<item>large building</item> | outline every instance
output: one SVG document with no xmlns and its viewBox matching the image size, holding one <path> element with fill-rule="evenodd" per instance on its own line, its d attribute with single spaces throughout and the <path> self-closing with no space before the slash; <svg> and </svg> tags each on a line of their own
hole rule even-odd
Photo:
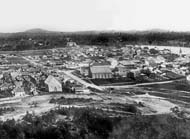
<svg viewBox="0 0 190 139">
<path fill-rule="evenodd" d="M 125 60 L 122 61 L 121 60 L 117 66 L 118 72 L 118 73 L 120 76 L 125 77 L 126 77 L 129 72 L 134 69 L 136 69 L 137 65 L 137 64 L 134 63 L 136 62 Z"/>
<path fill-rule="evenodd" d="M 112 72 L 110 66 L 110 64 L 108 63 L 95 63 L 90 67 L 91 77 L 94 79 L 109 79 L 113 77 Z"/>
</svg>

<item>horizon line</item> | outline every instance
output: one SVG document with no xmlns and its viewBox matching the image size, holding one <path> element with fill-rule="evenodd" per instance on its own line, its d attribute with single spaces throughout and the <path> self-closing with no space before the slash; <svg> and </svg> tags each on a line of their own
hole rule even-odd
<svg viewBox="0 0 190 139">
<path fill-rule="evenodd" d="M 55 29 L 55 30 L 43 28 L 31 28 L 21 31 L 14 31 L 2 32 L 0 31 L 1 34 L 5 34 L 18 33 L 24 33 L 24 32 L 28 33 L 26 32 L 30 33 L 30 30 L 32 34 L 33 29 L 35 34 L 35 29 L 37 33 L 38 29 L 40 33 L 40 31 L 44 32 L 42 31 L 46 32 L 44 31 L 51 32 L 64 33 L 68 33 L 83 32 L 147 32 L 145 31 L 154 32 L 169 32 L 182 33 L 186 33 L 190 32 L 190 30 L 186 31 L 180 30 L 182 31 L 178 30 L 172 30 L 166 29 L 156 28 L 150 29 L 152 28 L 148 29 L 142 29 L 144 30 L 138 29 L 125 30 L 109 29 L 102 30 L 96 29 L 98 30 L 94 29 L 80 30 L 72 30 L 68 31 L 60 30 Z"/>
</svg>

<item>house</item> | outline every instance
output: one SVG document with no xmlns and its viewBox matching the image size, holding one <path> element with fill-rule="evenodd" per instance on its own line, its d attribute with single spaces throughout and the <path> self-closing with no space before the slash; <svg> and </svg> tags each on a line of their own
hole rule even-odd
<svg viewBox="0 0 190 139">
<path fill-rule="evenodd" d="M 159 53 L 164 54 L 171 54 L 171 50 L 167 49 L 164 49 L 159 51 L 161 52 Z"/>
<path fill-rule="evenodd" d="M 134 77 L 136 77 L 140 75 L 141 71 L 141 69 L 139 68 L 135 69 L 132 69 L 131 71 L 134 75 Z"/>
<path fill-rule="evenodd" d="M 80 74 L 84 75 L 85 76 L 89 76 L 89 69 L 90 71 L 89 66 L 82 66 L 84 67 L 80 67 Z"/>
<path fill-rule="evenodd" d="M 118 73 L 120 76 L 125 77 L 126 77 L 128 73 L 132 70 L 136 69 L 138 65 L 138 63 L 137 65 L 138 61 L 128 60 L 123 60 L 118 62 L 120 63 L 117 65 Z"/>
<path fill-rule="evenodd" d="M 85 76 L 89 76 L 90 66 L 89 68 L 91 60 L 89 61 L 86 60 L 86 61 L 81 62 L 77 65 L 80 67 L 79 71 L 81 72 L 79 73 Z"/>
<path fill-rule="evenodd" d="M 16 77 L 21 75 L 21 73 L 16 71 L 10 73 L 13 80 L 16 80 Z"/>
<path fill-rule="evenodd" d="M 156 57 L 156 61 L 158 64 L 163 63 L 167 62 L 166 61 L 166 59 L 162 56 L 160 55 Z"/>
<path fill-rule="evenodd" d="M 16 97 L 22 97 L 26 95 L 26 94 L 23 87 L 16 87 L 12 92 L 12 94 Z"/>
<path fill-rule="evenodd" d="M 186 77 L 187 82 L 188 81 L 189 84 L 190 80 L 190 75 L 189 75 L 187 76 Z"/>
<path fill-rule="evenodd" d="M 124 56 L 127 57 L 128 57 L 132 58 L 135 54 L 136 53 L 134 49 L 133 45 L 126 45 L 126 47 L 123 47 L 121 48 Z"/>
<path fill-rule="evenodd" d="M 51 75 L 49 75 L 47 79 L 46 78 L 45 83 L 48 87 L 49 92 L 62 92 L 62 85 L 56 78 Z"/>
<path fill-rule="evenodd" d="M 67 42 L 67 46 L 69 47 L 73 47 L 78 45 L 74 42 L 70 41 L 71 42 Z"/>
<path fill-rule="evenodd" d="M 136 69 L 137 64 L 130 60 L 121 60 L 123 61 L 119 61 L 119 65 L 123 65 L 124 66 L 128 69 Z"/>
<path fill-rule="evenodd" d="M 84 88 L 84 86 L 82 85 L 75 85 L 77 84 L 73 85 L 72 90 L 75 90 L 75 92 L 83 92 Z"/>
<path fill-rule="evenodd" d="M 37 90 L 35 86 L 33 86 L 32 88 L 31 86 L 30 93 L 33 95 L 38 95 L 38 94 Z"/>
<path fill-rule="evenodd" d="M 0 74 L 0 79 L 4 78 L 3 77 L 3 74 Z"/>
<path fill-rule="evenodd" d="M 149 66 L 155 67 L 156 66 L 159 64 L 167 62 L 165 61 L 167 60 L 163 57 L 159 55 L 160 56 L 154 57 L 149 57 L 145 60 L 145 64 Z"/>
<path fill-rule="evenodd" d="M 118 74 L 123 77 L 126 77 L 128 72 L 131 71 L 125 66 L 120 64 L 117 66 L 118 72 Z"/>
<path fill-rule="evenodd" d="M 157 66 L 156 58 L 152 57 L 147 57 L 149 58 L 145 59 L 145 65 L 153 67 Z"/>
<path fill-rule="evenodd" d="M 115 68 L 118 64 L 118 61 L 114 58 L 108 58 L 107 61 L 109 61 L 111 64 L 111 68 Z"/>
<path fill-rule="evenodd" d="M 14 82 L 15 86 L 16 87 L 22 87 L 23 83 L 22 81 L 16 81 Z"/>
<path fill-rule="evenodd" d="M 110 66 L 111 65 L 106 62 L 102 62 L 104 63 L 95 63 L 90 67 L 91 77 L 94 79 L 109 79 L 113 77 L 112 72 Z"/>
</svg>

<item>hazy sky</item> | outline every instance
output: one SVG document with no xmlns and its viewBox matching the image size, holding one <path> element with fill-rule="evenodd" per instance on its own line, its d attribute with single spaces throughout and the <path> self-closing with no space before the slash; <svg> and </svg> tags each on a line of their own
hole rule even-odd
<svg viewBox="0 0 190 139">
<path fill-rule="evenodd" d="M 0 32 L 12 32 L 23 31 L 27 29 L 36 28 L 42 28 L 51 30 L 64 31 L 94 30 L 139 30 L 154 29 L 156 28 L 179 31 L 190 31 L 190 1 L 188 0 L 0 0 Z"/>
</svg>

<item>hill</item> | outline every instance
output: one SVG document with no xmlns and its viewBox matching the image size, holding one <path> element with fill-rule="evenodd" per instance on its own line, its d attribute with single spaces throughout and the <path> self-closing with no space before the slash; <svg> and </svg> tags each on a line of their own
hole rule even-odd
<svg viewBox="0 0 190 139">
<path fill-rule="evenodd" d="M 108 31 L 88 31 L 68 32 L 64 32 L 50 31 L 38 28 L 34 29 L 31 29 L 23 32 L 11 33 L 0 33 L 0 50 L 15 50 L 44 49 L 48 49 L 56 47 L 65 47 L 68 39 L 66 38 L 70 38 L 70 40 L 74 41 L 78 44 L 83 45 L 97 45 L 112 46 L 114 45 L 119 47 L 124 45 L 127 44 L 137 44 L 142 45 L 140 44 L 149 45 L 167 45 L 178 46 L 184 44 L 185 47 L 190 47 L 190 33 L 188 32 L 174 32 L 157 29 L 155 29 L 144 31 L 112 31 L 114 30 Z"/>
<path fill-rule="evenodd" d="M 33 28 L 35 29 L 30 29 L 23 32 L 26 33 L 50 33 L 52 32 L 44 29 L 38 28 Z"/>
</svg>

